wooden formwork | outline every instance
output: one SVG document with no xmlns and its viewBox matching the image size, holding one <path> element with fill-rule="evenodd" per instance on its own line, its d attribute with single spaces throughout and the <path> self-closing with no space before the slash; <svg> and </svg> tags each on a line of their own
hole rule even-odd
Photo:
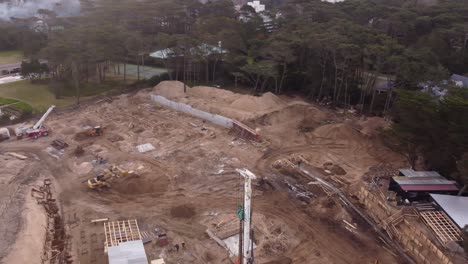
<svg viewBox="0 0 468 264">
<path fill-rule="evenodd" d="M 240 136 L 242 138 L 259 142 L 261 141 L 260 136 L 255 130 L 251 128 L 239 121 L 235 120 L 233 120 L 233 125 L 232 129 L 237 132 Z"/>
<path fill-rule="evenodd" d="M 138 225 L 137 220 L 125 220 L 121 221 L 117 221 L 104 223 L 105 234 L 106 240 L 105 244 L 106 248 L 110 247 L 119 246 L 120 243 L 125 242 L 131 241 L 142 240 L 140 232 Z"/>
<path fill-rule="evenodd" d="M 442 211 L 424 211 L 419 213 L 423 220 L 430 228 L 434 232 L 436 236 L 443 245 L 447 245 L 447 242 L 454 241 L 458 242 L 463 240 L 461 236 L 461 231 L 446 214 Z"/>
</svg>

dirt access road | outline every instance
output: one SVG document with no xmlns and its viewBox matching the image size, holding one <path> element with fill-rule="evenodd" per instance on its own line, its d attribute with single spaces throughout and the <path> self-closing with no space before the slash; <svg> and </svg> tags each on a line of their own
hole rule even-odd
<svg viewBox="0 0 468 264">
<path fill-rule="evenodd" d="M 346 185 L 343 190 L 351 188 L 371 166 L 386 162 L 401 163 L 401 158 L 382 147 L 377 140 L 361 134 L 358 126 L 362 123 L 358 119 L 348 120 L 293 98 L 279 98 L 266 96 L 269 102 L 234 94 L 234 99 L 224 95 L 224 91 L 206 92 L 213 88 L 190 88 L 190 94 L 180 99 L 209 109 L 215 113 L 225 112 L 228 117 L 245 117 L 243 121 L 259 129 L 263 134 L 266 143 L 260 144 L 244 141 L 225 129 L 175 111 L 157 106 L 150 101 L 149 94 L 153 92 L 160 94 L 160 88 L 117 97 L 110 103 L 91 104 L 76 111 L 52 115 L 46 124 L 54 130 L 50 137 L 34 140 L 2 142 L 0 146 L 0 165 L 11 168 L 0 173 L 2 186 L 12 201 L 4 206 L 0 226 L 10 233 L 0 248 L 0 256 L 11 261 L 21 249 L 23 232 L 32 229 L 27 215 L 20 213 L 23 208 L 35 205 L 26 201 L 30 188 L 45 178 L 51 178 L 72 246 L 70 252 L 75 263 L 108 263 L 104 250 L 104 232 L 102 224 L 91 224 L 91 219 L 108 218 L 112 220 L 137 219 L 142 232 L 154 240 L 144 246 L 150 259 L 164 257 L 167 263 L 232 263 L 232 258 L 205 234 L 207 228 L 222 237 L 236 231 L 239 224 L 235 214 L 242 195 L 242 178 L 234 173 L 235 168 L 249 168 L 261 179 L 254 183 L 253 221 L 256 247 L 256 263 L 375 263 L 404 263 L 399 257 L 395 257 L 379 245 L 379 240 L 366 224 L 343 208 L 337 197 L 330 197 L 318 185 L 308 185 L 309 180 L 273 168 L 272 163 L 289 154 L 300 153 L 314 166 L 321 169 L 327 161 L 345 169 L 345 174 L 337 175 Z M 113 183 L 110 189 L 100 191 L 90 190 L 85 182 L 106 166 L 93 164 L 96 155 L 104 157 L 108 163 L 130 168 L 140 168 L 140 177 L 121 178 Z M 77 136 L 86 126 L 103 125 L 105 133 L 101 137 L 81 138 Z M 62 153 L 49 148 L 50 141 L 57 138 L 65 140 L 70 146 Z M 158 246 L 154 233 L 155 229 L 168 234 L 170 245 L 165 247 Z M 150 143 L 157 148 L 153 151 L 143 154 L 136 152 L 136 145 Z M 27 161 L 19 161 L 5 154 L 12 151 L 28 156 Z M 250 102 L 255 101 L 248 112 L 235 110 L 243 101 Z M 37 250 L 22 254 L 33 263 L 39 258 Z M 357 225 L 356 232 L 347 231 L 342 219 Z M 183 241 L 187 247 L 178 253 L 170 246 Z M 162 83 L 171 91 L 180 87 L 180 83 Z M 77 146 L 83 146 L 84 154 L 76 156 L 74 151 Z M 298 189 L 307 194 L 306 198 L 298 195 Z M 213 96 L 219 94 L 221 106 Z M 41 234 L 27 231 L 37 237 Z M 263 109 L 254 109 L 258 104 Z M 14 218 L 25 220 L 14 222 Z"/>
</svg>

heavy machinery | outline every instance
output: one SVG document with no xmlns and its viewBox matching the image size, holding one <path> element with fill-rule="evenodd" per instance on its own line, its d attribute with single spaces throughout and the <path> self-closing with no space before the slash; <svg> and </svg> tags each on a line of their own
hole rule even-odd
<svg viewBox="0 0 468 264">
<path fill-rule="evenodd" d="M 83 131 L 81 131 L 75 135 L 75 140 L 77 140 L 79 141 L 87 139 L 91 137 L 95 137 L 103 135 L 103 128 L 100 126 L 93 126 L 95 127 L 86 126 Z"/>
<path fill-rule="evenodd" d="M 51 146 L 58 150 L 61 150 L 68 147 L 69 145 L 67 143 L 60 139 L 57 139 L 52 141 Z"/>
<path fill-rule="evenodd" d="M 32 127 L 26 127 L 16 128 L 15 131 L 16 134 L 18 139 L 22 139 L 25 135 L 27 137 L 36 139 L 42 136 L 48 136 L 49 132 L 48 128 L 43 127 L 43 124 L 46 119 L 55 108 L 57 106 L 53 105 L 52 105 L 44 114 L 38 122 Z"/>
<path fill-rule="evenodd" d="M 131 176 L 138 176 L 137 172 L 132 171 L 128 171 L 121 168 L 115 165 L 111 165 L 111 166 L 103 171 L 95 177 L 88 180 L 88 187 L 92 189 L 98 189 L 106 187 L 110 187 L 110 183 L 109 182 L 116 178 L 119 178 Z"/>
<path fill-rule="evenodd" d="M 103 134 L 103 130 L 101 126 L 96 126 L 90 129 L 86 130 L 86 134 L 87 136 L 92 137 L 101 136 Z"/>
</svg>

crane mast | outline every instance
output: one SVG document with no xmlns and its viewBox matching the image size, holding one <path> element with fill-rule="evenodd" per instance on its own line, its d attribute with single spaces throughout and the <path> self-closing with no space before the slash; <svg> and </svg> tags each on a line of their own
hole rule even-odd
<svg viewBox="0 0 468 264">
<path fill-rule="evenodd" d="M 57 106 L 53 105 L 52 106 L 51 105 L 44 115 L 41 118 L 32 128 L 34 130 L 40 129 L 45 120 L 56 107 Z"/>
<path fill-rule="evenodd" d="M 237 169 L 237 172 L 244 177 L 244 195 L 243 218 L 243 230 L 242 239 L 243 237 L 242 246 L 242 264 L 248 264 L 252 263 L 252 253 L 253 245 L 252 238 L 251 234 L 252 234 L 251 220 L 252 212 L 251 208 L 252 192 L 252 179 L 256 179 L 256 175 L 247 169 Z"/>
</svg>

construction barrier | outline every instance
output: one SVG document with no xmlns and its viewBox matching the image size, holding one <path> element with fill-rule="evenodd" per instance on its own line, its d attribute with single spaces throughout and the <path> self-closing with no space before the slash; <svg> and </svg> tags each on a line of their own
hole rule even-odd
<svg viewBox="0 0 468 264">
<path fill-rule="evenodd" d="M 156 95 L 151 95 L 152 100 L 160 104 L 185 113 L 195 116 L 226 128 L 233 128 L 233 120 L 219 115 L 209 113 L 192 107 L 192 106 L 185 104 L 172 101 L 162 96 Z"/>
</svg>

